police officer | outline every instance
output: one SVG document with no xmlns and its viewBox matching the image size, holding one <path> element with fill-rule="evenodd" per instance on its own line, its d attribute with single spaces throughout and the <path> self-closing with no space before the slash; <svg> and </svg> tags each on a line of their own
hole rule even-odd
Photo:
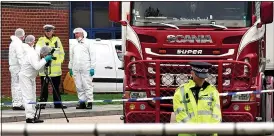
<svg viewBox="0 0 274 136">
<path fill-rule="evenodd" d="M 204 79 L 208 77 L 208 72 L 211 65 L 210 63 L 202 62 L 191 62 L 190 64 L 192 67 L 191 73 L 193 80 L 190 80 L 176 89 L 173 99 L 173 107 L 176 117 L 176 122 L 179 123 L 220 123 L 222 118 L 220 106 L 219 93 L 217 89 L 212 85 Z M 179 136 L 200 136 L 197 134 L 179 134 Z M 217 133 L 212 135 L 217 136 Z"/>
<path fill-rule="evenodd" d="M 39 49 L 44 46 L 47 46 L 51 48 L 55 48 L 55 51 L 53 55 L 57 59 L 52 61 L 50 68 L 51 72 L 49 75 L 49 76 L 52 80 L 53 84 L 54 89 L 55 87 L 56 93 L 54 91 L 53 94 L 53 100 L 55 101 L 59 101 L 58 97 L 61 99 L 59 88 L 61 80 L 62 71 L 61 66 L 64 60 L 64 55 L 65 55 L 63 47 L 61 42 L 59 38 L 53 34 L 54 32 L 55 27 L 52 25 L 50 25 L 48 24 L 43 26 L 45 35 L 44 36 L 39 38 L 35 47 L 37 52 L 39 52 Z M 45 83 L 44 88 L 41 88 L 42 91 L 40 98 L 40 102 L 46 102 L 48 98 L 48 83 Z M 45 75 L 44 71 L 40 71 L 39 74 L 39 75 L 41 78 L 41 87 L 43 86 L 44 79 L 46 75 Z M 60 103 L 56 104 L 58 103 L 54 104 L 54 108 L 61 108 L 61 104 Z M 45 109 L 45 105 L 41 105 L 41 109 Z M 67 108 L 64 104 L 63 107 L 63 108 Z"/>
</svg>

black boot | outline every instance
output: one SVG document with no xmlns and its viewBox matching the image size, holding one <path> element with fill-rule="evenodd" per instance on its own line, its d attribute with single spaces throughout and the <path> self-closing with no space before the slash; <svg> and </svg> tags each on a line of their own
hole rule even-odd
<svg viewBox="0 0 274 136">
<path fill-rule="evenodd" d="M 27 120 L 26 118 L 26 123 L 43 123 L 45 121 L 35 118 L 28 118 Z"/>
<path fill-rule="evenodd" d="M 86 109 L 86 105 L 85 102 L 79 102 L 76 107 L 76 109 Z"/>
<path fill-rule="evenodd" d="M 22 105 L 19 107 L 14 107 L 11 109 L 16 110 L 25 110 L 25 109 Z"/>
<path fill-rule="evenodd" d="M 88 102 L 86 109 L 92 109 L 92 102 Z"/>
</svg>

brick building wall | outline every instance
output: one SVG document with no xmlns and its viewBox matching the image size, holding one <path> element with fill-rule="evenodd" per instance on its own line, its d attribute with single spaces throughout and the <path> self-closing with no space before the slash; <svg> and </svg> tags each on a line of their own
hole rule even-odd
<svg viewBox="0 0 274 136">
<path fill-rule="evenodd" d="M 11 96 L 11 89 L 10 84 L 11 80 L 10 75 L 8 61 L 8 54 L 10 41 L 10 36 L 14 34 L 14 32 L 17 28 L 21 28 L 25 30 L 26 35 L 33 34 L 36 38 L 37 41 L 40 36 L 43 36 L 43 26 L 46 24 L 51 24 L 56 27 L 55 34 L 60 38 L 64 48 L 65 52 L 65 60 L 62 66 L 62 79 L 61 83 L 63 82 L 65 76 L 68 71 L 68 63 L 69 53 L 68 49 L 69 43 L 68 45 L 69 37 L 69 2 L 63 2 L 54 1 L 56 2 L 28 3 L 18 2 L 14 3 L 8 2 L 1 2 L 1 62 L 1 87 L 2 95 Z M 36 78 L 37 90 L 37 94 L 40 94 L 40 78 Z M 60 86 L 62 90 L 62 84 Z"/>
</svg>

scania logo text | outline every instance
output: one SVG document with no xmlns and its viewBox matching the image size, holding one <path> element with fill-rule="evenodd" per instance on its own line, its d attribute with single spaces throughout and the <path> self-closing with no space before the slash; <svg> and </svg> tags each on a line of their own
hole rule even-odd
<svg viewBox="0 0 274 136">
<path fill-rule="evenodd" d="M 202 50 L 184 50 L 178 49 L 177 52 L 177 54 L 190 55 L 188 54 L 197 55 L 202 54 Z"/>
<path fill-rule="evenodd" d="M 168 35 L 167 38 L 167 42 L 172 43 L 196 43 L 194 42 L 199 43 L 213 43 L 212 39 L 210 35 Z"/>
</svg>

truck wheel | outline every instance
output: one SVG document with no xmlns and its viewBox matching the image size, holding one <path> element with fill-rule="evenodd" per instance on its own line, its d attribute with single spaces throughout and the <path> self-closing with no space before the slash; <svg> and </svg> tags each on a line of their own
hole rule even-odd
<svg viewBox="0 0 274 136">
<path fill-rule="evenodd" d="M 262 119 L 261 122 L 267 122 L 267 116 L 266 118 L 267 114 L 267 103 L 266 105 L 267 95 L 269 94 L 265 93 L 262 93 L 261 96 L 261 115 Z M 266 90 L 266 83 L 264 79 L 263 81 L 263 85 L 262 90 Z M 264 133 L 264 134 L 261 135 L 270 135 L 272 134 L 268 134 Z"/>
<path fill-rule="evenodd" d="M 126 123 L 125 108 L 127 108 L 125 106 L 125 102 L 123 102 L 123 122 Z M 120 119 L 121 119 L 121 118 L 120 117 Z"/>
<path fill-rule="evenodd" d="M 266 95 L 267 94 L 263 93 L 261 95 L 261 113 L 260 113 L 262 118 L 261 122 L 266 122 Z"/>
<path fill-rule="evenodd" d="M 261 112 L 260 113 L 262 118 L 261 122 L 266 122 L 266 114 L 267 116 L 266 109 L 267 108 L 266 101 L 266 93 L 261 93 Z M 262 90 L 266 90 L 266 80 L 264 79 L 262 79 Z"/>
</svg>

